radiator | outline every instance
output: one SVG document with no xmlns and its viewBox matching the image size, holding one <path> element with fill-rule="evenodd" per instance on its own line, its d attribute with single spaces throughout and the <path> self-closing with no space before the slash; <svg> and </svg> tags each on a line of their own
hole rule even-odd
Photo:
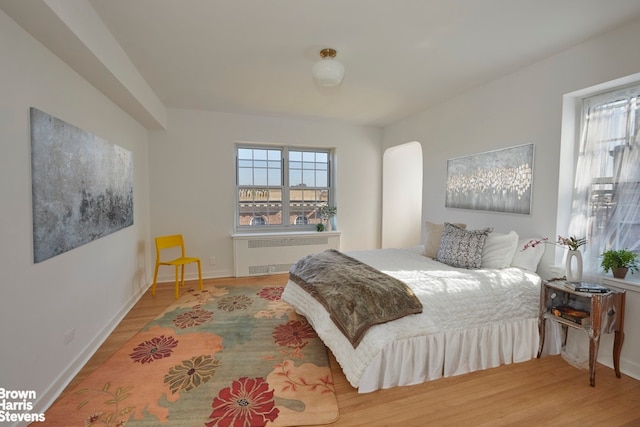
<svg viewBox="0 0 640 427">
<path fill-rule="evenodd" d="M 258 275 L 262 275 L 286 273 L 297 260 L 306 255 L 323 251 L 330 248 L 340 250 L 340 232 L 313 232 L 311 233 L 291 233 L 281 234 L 271 233 L 249 234 L 236 234 L 232 235 L 234 254 L 234 273 L 235 277 Z"/>
</svg>

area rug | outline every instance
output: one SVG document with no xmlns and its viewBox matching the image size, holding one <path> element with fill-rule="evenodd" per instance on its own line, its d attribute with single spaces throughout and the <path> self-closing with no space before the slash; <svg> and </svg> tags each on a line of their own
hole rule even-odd
<svg viewBox="0 0 640 427">
<path fill-rule="evenodd" d="M 326 349 L 304 317 L 298 316 L 290 305 L 281 300 L 282 286 L 205 287 L 203 291 L 187 289 L 184 295 L 144 328 L 71 392 L 54 404 L 45 414 L 45 425 L 58 426 L 208 426 L 293 426 L 331 423 L 338 418 L 338 408 Z"/>
</svg>

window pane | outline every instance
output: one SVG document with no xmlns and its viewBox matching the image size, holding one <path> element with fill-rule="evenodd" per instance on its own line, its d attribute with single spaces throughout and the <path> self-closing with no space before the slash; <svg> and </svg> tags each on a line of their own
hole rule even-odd
<svg viewBox="0 0 640 427">
<path fill-rule="evenodd" d="M 254 149 L 253 151 L 254 159 L 257 160 L 266 160 L 267 158 L 267 150 L 258 149 Z"/>
<path fill-rule="evenodd" d="M 256 185 L 266 186 L 268 184 L 267 179 L 267 170 L 265 169 L 255 169 L 253 170 L 254 176 L 254 180 L 253 184 Z"/>
<path fill-rule="evenodd" d="M 269 150 L 268 153 L 268 160 L 277 161 L 278 163 L 280 162 L 282 158 L 282 154 L 280 150 Z"/>
<path fill-rule="evenodd" d="M 303 182 L 306 186 L 311 187 L 315 187 L 315 175 L 313 170 L 303 170 Z"/>
<path fill-rule="evenodd" d="M 238 158 L 241 159 L 252 159 L 253 157 L 253 151 L 252 149 L 240 148 L 238 150 Z"/>
<path fill-rule="evenodd" d="M 256 188 L 241 188 L 238 193 L 239 207 L 239 217 L 238 222 L 239 226 L 276 225 L 282 225 L 282 191 L 278 189 Z M 255 218 L 264 218 L 265 225 L 261 219 Z"/>
<path fill-rule="evenodd" d="M 290 204 L 289 211 L 292 223 L 296 222 L 298 217 L 303 216 L 307 219 L 307 224 L 319 224 L 322 220 L 319 214 L 319 207 L 326 203 L 326 197 L 328 193 L 326 190 L 296 189 L 292 189 L 290 193 Z"/>
<path fill-rule="evenodd" d="M 323 171 L 316 171 L 316 177 L 315 175 L 316 181 L 316 187 L 328 187 L 327 172 Z"/>
<path fill-rule="evenodd" d="M 269 169 L 268 172 L 268 185 L 271 186 L 278 186 L 282 185 L 281 180 L 281 174 L 279 169 L 275 170 L 273 169 Z"/>
<path fill-rule="evenodd" d="M 239 168 L 238 175 L 238 184 L 241 185 L 252 185 L 253 183 L 253 169 L 249 168 Z"/>
<path fill-rule="evenodd" d="M 290 170 L 289 179 L 289 185 L 292 187 L 300 186 L 302 183 L 302 174 L 300 170 Z"/>
</svg>

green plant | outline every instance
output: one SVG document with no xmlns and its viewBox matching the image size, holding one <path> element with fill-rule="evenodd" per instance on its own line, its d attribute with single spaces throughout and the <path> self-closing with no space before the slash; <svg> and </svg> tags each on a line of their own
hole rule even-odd
<svg viewBox="0 0 640 427">
<path fill-rule="evenodd" d="M 617 268 L 628 268 L 631 273 L 638 270 L 637 260 L 638 256 L 635 252 L 625 249 L 619 250 L 607 250 L 601 254 L 602 260 L 601 265 L 605 272 L 608 272 Z"/>
<path fill-rule="evenodd" d="M 325 219 L 329 219 L 336 215 L 337 213 L 337 207 L 335 206 L 329 205 L 325 205 L 320 208 L 320 213 L 321 217 Z"/>
</svg>

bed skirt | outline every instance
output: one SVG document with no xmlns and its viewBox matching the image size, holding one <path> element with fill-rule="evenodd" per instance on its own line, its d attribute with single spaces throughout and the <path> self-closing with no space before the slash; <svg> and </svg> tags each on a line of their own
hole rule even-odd
<svg viewBox="0 0 640 427">
<path fill-rule="evenodd" d="M 538 319 L 534 318 L 496 325 L 449 332 L 441 334 L 408 338 L 391 342 L 376 356 L 365 370 L 357 386 L 359 393 L 366 393 L 381 389 L 418 384 L 428 381 L 496 367 L 501 365 L 528 361 L 537 356 L 539 339 Z"/>
</svg>

